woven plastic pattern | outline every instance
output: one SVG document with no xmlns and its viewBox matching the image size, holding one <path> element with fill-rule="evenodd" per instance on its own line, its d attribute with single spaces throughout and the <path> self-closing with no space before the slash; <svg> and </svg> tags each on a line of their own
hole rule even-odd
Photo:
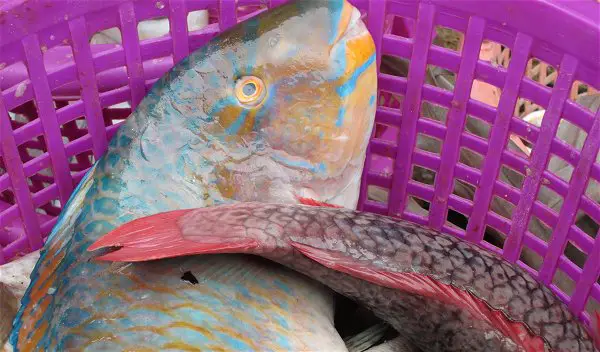
<svg viewBox="0 0 600 352">
<path fill-rule="evenodd" d="M 426 2 L 387 0 L 355 0 L 377 45 L 379 62 L 383 56 L 410 59 L 406 75 L 379 74 L 381 104 L 376 114 L 377 131 L 370 143 L 361 192 L 360 209 L 402 217 L 478 243 L 533 272 L 589 324 L 589 302 L 600 302 L 600 241 L 576 225 L 575 220 L 580 211 L 600 225 L 600 206 L 591 199 L 588 191 L 599 187 L 600 116 L 568 99 L 571 88 L 575 81 L 600 89 L 600 53 L 592 43 L 600 42 L 599 19 L 587 15 L 599 12 L 600 4 L 570 5 L 540 1 L 500 1 L 482 2 L 430 0 Z M 239 0 L 189 1 L 178 0 L 136 1 L 32 1 L 8 3 L 0 6 L 0 245 L 0 264 L 24 253 L 41 248 L 61 209 L 84 173 L 103 152 L 122 119 L 129 115 L 131 109 L 114 106 L 127 101 L 135 108 L 152 84 L 168 69 L 219 32 L 282 1 Z M 510 64 L 506 68 L 478 60 L 483 40 L 494 41 L 511 50 Z M 559 71 L 553 88 L 546 87 L 524 76 L 530 59 L 542 61 Z M 539 128 L 514 116 L 517 99 L 526 99 L 547 110 Z M 160 17 L 169 18 L 170 29 L 167 35 L 140 41 L 137 30 L 139 22 Z M 470 98 L 473 81 L 488 83 L 503 90 L 497 107 Z M 464 44 L 459 52 L 432 44 L 439 26 L 464 34 Z M 426 71 L 431 65 L 454 73 L 455 79 L 452 91 L 426 84 Z M 555 136 L 561 121 L 569 122 L 588 134 L 581 149 Z M 90 44 L 90 39 L 96 32 L 115 27 L 121 32 L 122 44 Z M 209 24 L 200 30 L 188 32 L 186 19 L 190 11 L 209 10 Z M 532 153 L 525 158 L 506 147 L 512 134 L 531 142 Z M 546 166 L 556 156 L 573 168 L 568 179 L 552 173 Z M 558 210 L 537 199 L 542 186 L 551 190 L 563 201 Z M 465 128 L 470 118 L 489 128 L 487 139 L 469 133 Z M 529 222 L 534 218 L 546 224 L 552 235 L 546 238 L 530 232 Z M 441 121 L 423 117 L 423 105 L 432 104 L 446 112 Z M 498 175 L 506 168 L 522 177 L 519 185 L 503 183 Z M 496 213 L 491 205 L 498 197 L 513 209 L 509 218 Z M 474 192 L 470 200 L 455 193 L 456 182 L 472 185 Z M 406 210 L 411 200 L 417 200 L 428 209 L 426 217 Z M 369 200 L 368 189 L 374 185 L 387 194 L 386 201 Z M 460 156 L 464 149 L 480 158 L 478 165 L 464 165 Z M 417 148 L 422 137 L 438 142 L 439 148 L 427 151 Z M 447 223 L 451 214 L 462 214 L 466 220 L 465 229 Z M 430 170 L 431 182 L 419 182 L 414 176 L 416 168 Z M 520 260 L 525 250 L 540 259 L 537 268 Z M 569 290 L 553 283 L 559 271 L 572 283 Z M 583 260 L 575 264 L 564 253 L 570 247 L 579 251 Z M 489 228 L 500 234 L 501 241 L 490 243 L 484 235 Z"/>
</svg>

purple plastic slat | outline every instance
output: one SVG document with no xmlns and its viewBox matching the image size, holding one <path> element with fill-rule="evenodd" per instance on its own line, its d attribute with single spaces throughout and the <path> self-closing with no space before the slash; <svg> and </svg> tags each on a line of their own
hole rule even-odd
<svg viewBox="0 0 600 352">
<path fill-rule="evenodd" d="M 51 93 L 48 83 L 41 50 L 36 35 L 30 35 L 23 40 L 23 46 L 25 53 L 31 81 L 33 87 L 37 111 L 43 127 L 46 144 L 51 157 L 53 174 L 55 181 L 58 185 L 61 204 L 65 204 L 74 188 L 69 166 L 64 149 L 61 132 L 58 123 Z"/>
<path fill-rule="evenodd" d="M 482 41 L 485 21 L 479 18 L 472 17 L 469 22 L 463 53 L 463 58 L 456 81 L 454 97 L 446 119 L 448 128 L 441 153 L 441 165 L 435 181 L 435 196 L 431 204 L 429 226 L 440 230 L 446 220 L 448 198 L 452 190 L 454 183 L 454 168 L 459 158 L 460 140 L 466 121 L 466 108 L 470 95 L 472 83 Z"/>
<path fill-rule="evenodd" d="M 382 53 L 382 40 L 383 32 L 385 21 L 386 9 L 388 0 L 370 0 L 368 7 L 368 22 L 367 26 L 372 36 L 376 49 L 377 68 L 377 72 L 380 72 L 381 57 L 380 53 Z"/>
<path fill-rule="evenodd" d="M 569 308 L 577 315 L 585 309 L 585 304 L 592 287 L 596 282 L 598 275 L 600 272 L 600 241 L 595 241 L 593 248 L 584 266 L 583 271 L 570 301 Z M 596 234 L 596 238 L 600 238 L 600 231 Z"/>
<path fill-rule="evenodd" d="M 146 93 L 144 82 L 144 71 L 140 51 L 140 47 L 134 6 L 132 2 L 127 2 L 119 6 L 120 24 L 122 36 L 123 47 L 124 47 L 127 66 L 127 71 L 129 79 L 129 84 L 131 88 L 131 95 L 132 99 L 131 103 L 132 109 L 135 109 Z"/>
<path fill-rule="evenodd" d="M 107 148 L 107 138 L 103 119 L 95 73 L 89 41 L 84 19 L 82 17 L 69 22 L 69 26 L 73 44 L 73 54 L 78 73 L 79 80 L 82 88 L 81 93 L 85 108 L 86 121 L 93 140 L 93 154 L 97 161 Z"/>
<path fill-rule="evenodd" d="M 221 31 L 224 31 L 237 24 L 237 15 L 236 0 L 219 0 L 219 26 Z"/>
<path fill-rule="evenodd" d="M 550 283 L 554 274 L 558 260 L 564 251 L 566 244 L 569 229 L 573 223 L 581 198 L 585 191 L 589 177 L 591 168 L 597 157 L 600 147 L 600 109 L 596 114 L 594 124 L 590 131 L 582 149 L 580 161 L 573 172 L 568 193 L 565 199 L 559 215 L 559 219 L 553 233 L 551 241 L 541 269 L 539 275 L 539 279 L 546 284 Z M 600 274 L 596 271 L 596 277 Z"/>
<path fill-rule="evenodd" d="M 22 163 L 13 136 L 9 117 L 4 106 L 2 97 L 0 95 L 0 144 L 3 154 L 3 161 L 11 180 L 13 192 L 17 200 L 22 219 L 25 219 L 24 226 L 27 233 L 27 239 L 32 250 L 36 250 L 42 247 L 43 243 L 40 230 L 32 200 L 29 192 L 29 188 L 22 167 Z M 0 222 L 9 216 L 3 212 L 0 216 Z"/>
<path fill-rule="evenodd" d="M 574 73 L 577 68 L 578 61 L 570 55 L 566 55 L 561 63 L 558 77 L 548 106 L 545 112 L 542 124 L 540 130 L 540 136 L 537 140 L 530 156 L 530 162 L 527 170 L 529 171 L 524 181 L 521 198 L 517 207 L 513 213 L 513 223 L 504 247 L 504 258 L 511 262 L 515 262 L 519 257 L 523 236 L 528 225 L 532 206 L 536 199 L 541 183 L 542 175 L 550 156 L 550 147 L 559 125 L 564 104 L 568 97 L 572 86 Z"/>
<path fill-rule="evenodd" d="M 529 51 L 532 43 L 532 38 L 523 34 L 519 34 L 515 42 L 515 47 L 512 52 L 512 56 L 502 94 L 498 106 L 496 120 L 491 132 L 489 144 L 494 146 L 494 148 L 489 148 L 485 159 L 484 160 L 481 181 L 477 190 L 474 196 L 475 203 L 477 204 L 467 226 L 467 233 L 466 238 L 470 241 L 478 243 L 482 240 L 485 228 L 485 217 L 492 198 L 493 186 L 496 180 L 500 167 L 501 156 L 508 139 L 510 122 L 512 117 L 518 94 L 521 80 L 524 74 L 529 55 Z"/>
<path fill-rule="evenodd" d="M 188 34 L 187 21 L 186 2 L 179 0 L 169 0 L 169 15 L 170 31 L 173 43 L 173 60 L 175 64 L 186 57 L 189 53 L 189 47 Z"/>
<path fill-rule="evenodd" d="M 416 127 L 420 109 L 421 94 L 426 72 L 428 50 L 430 46 L 431 36 L 433 29 L 433 21 L 436 9 L 430 4 L 420 3 L 417 21 L 416 37 L 411 58 L 411 63 L 408 75 L 408 86 L 403 105 L 403 119 L 398 138 L 399 142 L 395 160 L 393 182 L 389 202 L 389 215 L 400 215 L 405 209 L 408 181 L 412 167 L 411 152 L 414 148 L 416 140 Z"/>
</svg>

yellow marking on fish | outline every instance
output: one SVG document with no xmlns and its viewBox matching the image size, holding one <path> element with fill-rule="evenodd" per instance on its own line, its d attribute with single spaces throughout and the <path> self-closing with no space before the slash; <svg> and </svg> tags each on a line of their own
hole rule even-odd
<svg viewBox="0 0 600 352">
<path fill-rule="evenodd" d="M 44 336 L 48 327 L 48 322 L 42 321 L 33 334 L 30 339 L 27 339 L 22 345 L 20 342 L 19 347 L 26 351 L 33 351 L 40 341 Z M 35 321 L 40 318 L 37 316 L 34 316 Z M 43 314 L 43 310 L 39 315 Z M 48 305 L 46 302 L 46 306 Z"/>
<path fill-rule="evenodd" d="M 202 350 L 196 347 L 186 344 L 182 342 L 168 342 L 161 347 L 161 350 L 174 349 L 172 350 L 183 351 L 188 351 L 193 352 L 202 351 Z M 207 350 L 211 351 L 223 351 L 225 350 L 221 347 L 216 348 L 218 349 L 210 348 Z"/>
<path fill-rule="evenodd" d="M 18 346 L 21 347 L 23 342 L 26 344 L 25 347 L 35 347 L 44 335 L 48 327 L 48 322 L 41 323 L 39 327 L 35 328 L 35 323 L 40 320 L 51 302 L 51 297 L 47 296 L 48 290 L 54 282 L 52 275 L 64 257 L 66 252 L 64 251 L 57 255 L 56 253 L 60 247 L 57 243 L 48 249 L 47 255 L 53 258 L 47 267 L 43 268 L 39 271 L 39 277 L 35 281 L 31 291 L 30 298 L 30 302 L 37 302 L 37 304 L 28 304 L 23 313 L 22 333 L 19 334 Z M 31 338 L 23 341 L 23 336 L 28 336 L 32 329 L 36 330 Z M 24 348 L 25 351 L 31 350 L 28 348 Z"/>
<path fill-rule="evenodd" d="M 179 292 L 173 289 L 168 288 L 164 286 L 156 285 L 149 285 L 144 281 L 133 274 L 124 274 L 124 276 L 128 277 L 131 281 L 135 283 L 137 290 L 151 290 L 155 292 L 167 294 L 180 298 L 181 296 Z"/>
</svg>

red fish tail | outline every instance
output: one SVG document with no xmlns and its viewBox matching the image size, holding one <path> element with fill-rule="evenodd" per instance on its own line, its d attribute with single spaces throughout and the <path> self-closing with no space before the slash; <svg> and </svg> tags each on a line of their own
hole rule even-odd
<svg viewBox="0 0 600 352">
<path fill-rule="evenodd" d="M 135 262 L 197 254 L 226 253 L 240 253 L 257 246 L 256 240 L 250 239 L 230 238 L 207 235 L 207 236 L 198 237 L 193 240 L 185 237 L 180 226 L 180 219 L 193 210 L 178 210 L 158 214 L 134 220 L 115 229 L 99 239 L 89 247 L 88 251 L 111 247 L 119 247 L 118 249 L 109 253 L 96 257 L 97 260 Z"/>
</svg>

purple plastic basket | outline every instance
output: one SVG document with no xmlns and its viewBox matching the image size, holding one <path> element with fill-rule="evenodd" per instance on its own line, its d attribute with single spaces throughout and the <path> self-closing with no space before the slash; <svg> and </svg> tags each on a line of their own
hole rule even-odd
<svg viewBox="0 0 600 352">
<path fill-rule="evenodd" d="M 380 55 L 390 55 L 411 59 L 407 77 L 379 74 L 380 94 L 402 96 L 402 102 L 377 109 L 377 126 L 387 126 L 387 134 L 374 136 L 369 146 L 359 205 L 362 210 L 402 217 L 483 245 L 525 268 L 544 282 L 589 325 L 591 319 L 585 305 L 591 300 L 600 301 L 600 243 L 573 224 L 579 210 L 600 224 L 600 206 L 584 194 L 591 178 L 600 183 L 600 166 L 596 161 L 600 145 L 600 117 L 567 98 L 575 80 L 600 90 L 600 4 L 594 1 L 441 1 L 352 0 L 363 13 Z M 41 247 L 60 211 L 83 174 L 105 150 L 109 140 L 130 110 L 110 106 L 127 101 L 136 107 L 151 85 L 169 68 L 219 32 L 282 1 L 249 0 L 67 1 L 29 1 L 0 4 L 0 231 L 0 264 Z M 505 69 L 477 59 L 484 38 L 511 48 L 511 64 Z M 558 69 L 558 77 L 553 88 L 545 87 L 524 76 L 527 62 L 534 57 Z M 540 129 L 512 115 L 517 98 L 525 98 L 547 109 Z M 139 42 L 136 26 L 140 21 L 159 17 L 169 17 L 170 35 Z M 453 92 L 427 85 L 424 78 L 427 65 L 434 65 L 456 73 L 456 84 Z M 503 89 L 497 109 L 470 98 L 471 85 L 475 79 Z M 554 136 L 561 117 L 588 133 L 581 151 Z M 431 44 L 437 25 L 463 33 L 465 40 L 461 53 Z M 89 45 L 89 39 L 95 32 L 117 26 L 123 37 L 123 45 Z M 533 152 L 527 160 L 504 148 L 511 133 L 534 143 Z M 568 182 L 545 170 L 551 153 L 570 163 L 574 170 Z M 463 131 L 467 113 L 492 126 L 488 141 Z M 201 30 L 187 33 L 187 13 L 209 8 L 210 24 Z M 535 199 L 542 184 L 565 199 L 558 213 Z M 448 108 L 445 124 L 423 118 L 419 112 L 424 101 Z M 526 176 L 520 190 L 497 180 L 498 172 L 504 165 Z M 527 230 L 532 215 L 554 228 L 549 244 Z M 515 205 L 512 220 L 489 211 L 492 198 L 498 196 Z M 479 170 L 458 163 L 460 147 L 486 156 Z M 441 140 L 442 146 L 439 155 L 415 148 L 418 133 Z M 416 197 L 430 204 L 429 219 L 406 211 L 407 197 Z M 414 165 L 436 172 L 432 186 L 413 181 L 411 176 Z M 390 190 L 387 204 L 364 199 L 370 184 Z M 449 208 L 469 218 L 466 231 L 445 225 Z M 472 201 L 452 193 L 455 179 L 477 186 Z M 544 258 L 541 267 L 532 269 L 518 259 L 524 247 Z M 551 282 L 559 269 L 577 284 L 572 292 L 564 292 Z M 575 265 L 563 253 L 568 241 L 579 249 L 587 259 L 584 265 Z M 487 225 L 506 235 L 502 249 L 483 240 Z M 7 112 L 17 113 L 23 117 L 15 118 Z"/>
</svg>

